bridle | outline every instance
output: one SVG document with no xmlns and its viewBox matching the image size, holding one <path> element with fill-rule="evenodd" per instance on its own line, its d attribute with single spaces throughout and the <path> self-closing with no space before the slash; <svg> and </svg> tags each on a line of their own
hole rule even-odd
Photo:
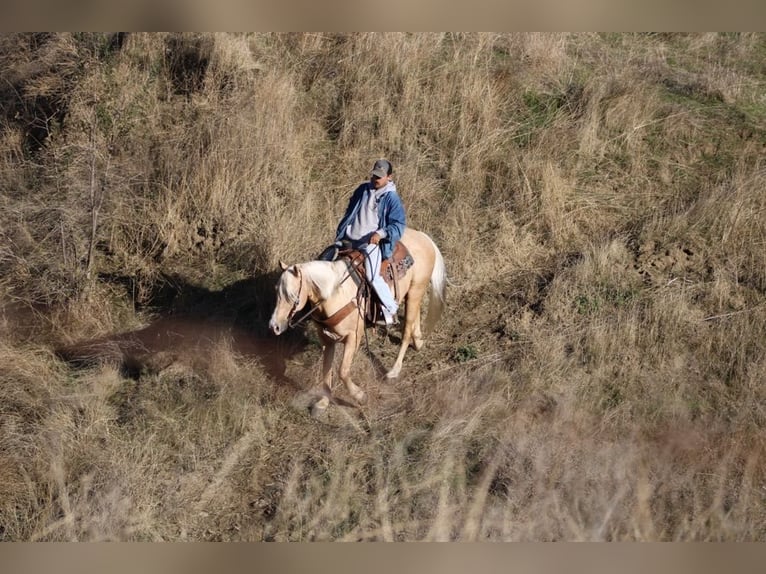
<svg viewBox="0 0 766 574">
<path fill-rule="evenodd" d="M 301 270 L 296 267 L 298 273 L 299 285 L 299 290 L 292 307 L 288 315 L 288 327 L 291 328 L 297 327 L 313 314 L 325 301 L 324 299 L 319 301 L 315 304 L 305 313 L 296 320 L 292 320 L 298 310 L 302 307 L 301 302 L 301 294 L 303 286 L 303 279 Z M 342 285 L 345 281 L 351 277 L 351 269 L 347 262 L 347 269 L 345 277 L 338 283 L 338 286 Z M 312 317 L 316 321 L 320 323 L 328 323 L 326 322 L 333 317 L 323 320 Z M 346 308 L 350 305 L 356 306 L 355 300 L 356 296 L 347 304 Z M 340 310 L 345 310 L 345 307 Z"/>
<path fill-rule="evenodd" d="M 292 320 L 295 315 L 302 306 L 301 303 L 301 295 L 303 288 L 303 280 L 302 273 L 298 267 L 296 267 L 297 275 L 299 283 L 299 287 L 297 295 L 294 300 L 292 307 L 287 317 L 289 328 L 293 328 L 301 323 L 316 309 L 318 305 L 314 306 L 310 311 L 294 322 Z"/>
</svg>

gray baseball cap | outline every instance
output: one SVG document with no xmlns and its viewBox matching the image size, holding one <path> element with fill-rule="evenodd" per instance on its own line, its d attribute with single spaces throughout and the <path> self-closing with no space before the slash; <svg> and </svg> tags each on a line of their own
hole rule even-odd
<svg viewBox="0 0 766 574">
<path fill-rule="evenodd" d="M 384 159 L 378 159 L 374 164 L 372 169 L 371 174 L 382 178 L 383 177 L 387 176 L 392 169 L 391 163 Z"/>
</svg>

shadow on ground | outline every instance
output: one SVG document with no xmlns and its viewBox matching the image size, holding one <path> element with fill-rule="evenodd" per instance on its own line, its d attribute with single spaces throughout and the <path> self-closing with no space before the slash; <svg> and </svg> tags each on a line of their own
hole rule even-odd
<svg viewBox="0 0 766 574">
<path fill-rule="evenodd" d="M 304 349 L 309 342 L 302 329 L 292 330 L 278 337 L 268 332 L 268 321 L 274 306 L 274 286 L 278 278 L 277 272 L 235 282 L 219 291 L 213 291 L 191 284 L 176 276 L 164 276 L 149 306 L 157 318 L 144 328 L 59 347 L 55 351 L 58 356 L 74 367 L 84 367 L 106 362 L 118 364 L 124 375 L 136 378 L 147 372 L 160 372 L 175 362 L 206 360 L 218 345 L 225 342 L 235 353 L 257 360 L 274 380 L 280 383 L 296 386 L 285 374 L 287 360 Z M 119 282 L 122 278 L 109 277 L 110 281 Z"/>
</svg>

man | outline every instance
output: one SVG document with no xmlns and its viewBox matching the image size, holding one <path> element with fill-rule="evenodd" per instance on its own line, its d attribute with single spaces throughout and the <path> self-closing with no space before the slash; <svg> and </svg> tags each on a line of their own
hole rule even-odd
<svg viewBox="0 0 766 574">
<path fill-rule="evenodd" d="M 367 278 L 375 290 L 382 305 L 384 318 L 388 326 L 396 321 L 398 305 L 387 284 L 380 274 L 380 268 L 383 260 L 391 257 L 395 244 L 402 236 L 406 223 L 404 208 L 391 176 L 393 169 L 391 163 L 385 159 L 380 159 L 374 163 L 369 180 L 358 187 L 353 194 L 345 213 L 338 226 L 335 241 L 349 240 L 353 248 L 365 251 L 365 270 Z"/>
</svg>

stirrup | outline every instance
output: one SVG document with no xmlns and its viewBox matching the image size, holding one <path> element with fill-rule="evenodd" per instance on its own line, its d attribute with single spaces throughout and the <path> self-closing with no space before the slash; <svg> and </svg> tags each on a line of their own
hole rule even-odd
<svg viewBox="0 0 766 574">
<path fill-rule="evenodd" d="M 384 327 L 388 328 L 399 325 L 399 321 L 397 313 L 390 318 L 390 323 L 386 318 L 385 312 L 383 314 L 383 318 L 376 319 L 374 322 L 375 325 Z"/>
</svg>

